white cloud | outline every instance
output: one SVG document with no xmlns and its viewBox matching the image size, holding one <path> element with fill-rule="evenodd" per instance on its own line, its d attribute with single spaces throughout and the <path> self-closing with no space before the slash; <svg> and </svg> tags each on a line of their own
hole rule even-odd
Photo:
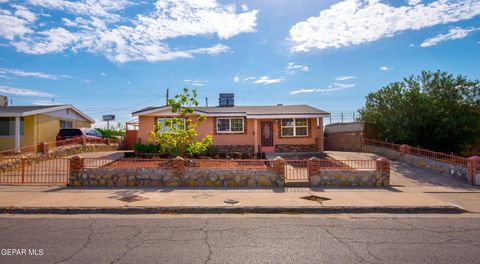
<svg viewBox="0 0 480 264">
<path fill-rule="evenodd" d="M 479 29 L 471 27 L 469 28 L 464 28 L 456 27 L 449 29 L 449 30 L 447 34 L 440 34 L 432 38 L 428 39 L 427 39 L 423 42 L 422 42 L 420 46 L 424 48 L 427 47 L 433 46 L 445 41 L 456 39 L 461 39 L 466 37 L 471 33 Z"/>
<path fill-rule="evenodd" d="M 125 7 L 136 4 L 125 0 L 83 0 L 77 1 L 55 0 L 28 0 L 29 5 L 42 8 L 42 12 L 51 12 L 62 11 L 66 12 L 65 16 L 60 18 L 58 22 L 53 20 L 49 24 L 55 27 L 38 31 L 38 25 L 31 23 L 34 17 L 28 15 L 26 10 L 17 9 L 17 15 L 7 10 L 1 10 L 0 15 L 0 37 L 10 40 L 10 44 L 15 47 L 17 51 L 32 54 L 41 54 L 61 52 L 65 50 L 77 51 L 84 50 L 88 52 L 104 54 L 110 60 L 121 63 L 131 61 L 143 60 L 152 62 L 180 58 L 193 58 L 193 54 L 204 54 L 215 55 L 231 50 L 228 46 L 221 44 L 184 50 L 168 45 L 167 40 L 183 37 L 216 36 L 220 39 L 227 39 L 242 33 L 255 31 L 258 10 L 238 12 L 235 4 L 227 4 L 219 3 L 215 0 L 159 0 L 155 2 L 153 11 L 137 14 L 133 17 L 125 16 Z"/>
<path fill-rule="evenodd" d="M 309 67 L 302 65 L 295 64 L 294 62 L 290 62 L 287 64 L 286 71 L 287 73 L 292 74 L 298 71 L 302 71 L 307 72 L 309 71 Z"/>
<path fill-rule="evenodd" d="M 77 1 L 55 0 L 29 0 L 28 3 L 32 5 L 50 9 L 61 10 L 73 14 L 98 17 L 102 17 L 115 20 L 117 20 L 121 17 L 119 15 L 114 13 L 115 12 L 123 9 L 130 4 L 128 0 L 83 0 Z"/>
<path fill-rule="evenodd" d="M 104 72 L 100 72 L 101 77 L 102 76 L 106 76 L 106 73 Z"/>
<path fill-rule="evenodd" d="M 28 33 L 33 32 L 29 27 L 30 22 L 26 19 L 18 16 L 7 10 L 0 9 L 0 36 L 8 40 L 12 40 L 17 37 L 21 37 Z"/>
<path fill-rule="evenodd" d="M 356 85 L 354 84 L 348 84 L 338 83 L 334 83 L 334 85 L 331 85 L 326 88 L 303 88 L 296 90 L 290 92 L 292 95 L 304 93 L 331 93 L 333 92 L 342 90 L 353 87 Z"/>
<path fill-rule="evenodd" d="M 205 86 L 203 85 L 209 81 L 203 80 L 191 80 L 187 79 L 182 81 L 184 82 L 184 83 L 188 85 L 195 86 Z"/>
<path fill-rule="evenodd" d="M 386 66 L 380 66 L 379 69 L 383 71 L 389 71 L 393 69 L 393 68 Z"/>
<path fill-rule="evenodd" d="M 421 0 L 408 0 L 408 4 L 411 5 L 416 5 L 421 4 Z"/>
<path fill-rule="evenodd" d="M 53 75 L 40 72 L 28 72 L 20 69 L 0 68 L 0 74 L 2 74 L 8 76 L 15 75 L 13 76 L 24 77 L 32 77 L 45 79 L 56 80 L 60 78 L 67 78 L 71 76 L 65 75 Z"/>
<path fill-rule="evenodd" d="M 248 4 L 242 4 L 241 7 L 242 11 L 248 11 L 249 9 L 247 5 Z"/>
<path fill-rule="evenodd" d="M 426 4 L 417 4 L 413 2 L 407 6 L 394 6 L 375 0 L 344 0 L 319 13 L 318 17 L 310 17 L 305 21 L 299 22 L 290 29 L 290 39 L 293 43 L 292 52 L 307 52 L 313 49 L 338 48 L 351 46 L 374 41 L 387 37 L 391 37 L 400 32 L 407 30 L 417 30 L 436 25 L 471 19 L 480 14 L 480 0 L 439 0 L 430 2 Z"/>
<path fill-rule="evenodd" d="M 355 76 L 338 76 L 334 79 L 337 81 L 342 81 L 354 79 L 357 77 Z"/>
<path fill-rule="evenodd" d="M 195 53 L 206 54 L 216 55 L 222 53 L 230 51 L 230 47 L 227 46 L 222 44 L 218 44 L 211 47 L 205 48 L 200 48 L 192 50 L 190 50 L 191 53 Z"/>
<path fill-rule="evenodd" d="M 49 105 L 60 104 L 62 103 L 57 103 L 51 100 L 37 100 L 32 102 L 32 105 L 44 106 Z"/>
<path fill-rule="evenodd" d="M 284 79 L 280 78 L 275 78 L 273 79 L 267 76 L 263 76 L 259 78 L 253 83 L 258 84 L 268 85 L 273 84 L 280 83 L 284 81 Z"/>
<path fill-rule="evenodd" d="M 49 93 L 36 90 L 25 89 L 21 88 L 17 88 L 1 85 L 0 86 L 0 93 L 3 93 L 9 95 L 22 96 L 41 97 L 53 97 L 54 95 Z"/>
<path fill-rule="evenodd" d="M 12 44 L 16 49 L 18 51 L 23 52 L 29 54 L 41 54 L 56 53 L 61 52 L 73 45 L 78 39 L 77 35 L 68 31 L 63 28 L 53 28 L 48 30 L 40 32 L 36 36 L 23 38 L 21 41 L 12 42 Z"/>
<path fill-rule="evenodd" d="M 240 78 L 237 74 L 236 77 L 235 75 L 233 79 L 235 83 L 241 82 L 240 81 L 241 79 Z"/>
</svg>

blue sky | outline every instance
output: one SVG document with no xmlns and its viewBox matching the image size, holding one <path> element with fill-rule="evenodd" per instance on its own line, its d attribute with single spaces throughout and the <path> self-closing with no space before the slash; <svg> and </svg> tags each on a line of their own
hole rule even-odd
<svg viewBox="0 0 480 264">
<path fill-rule="evenodd" d="M 259 0 L 255 1 L 173 0 L 146 1 L 110 0 L 84 1 L 44 0 L 10 1 L 0 0 L 0 93 L 12 99 L 14 105 L 49 104 L 69 103 L 74 105 L 97 120 L 104 114 L 115 114 L 118 121 L 130 121 L 132 111 L 147 106 L 165 104 L 165 89 L 170 88 L 170 94 L 176 94 L 182 87 L 197 88 L 201 104 L 207 96 L 211 105 L 217 104 L 218 92 L 235 92 L 236 104 L 264 105 L 275 104 L 308 104 L 332 112 L 353 112 L 363 105 L 365 96 L 387 84 L 423 70 L 445 70 L 455 74 L 463 74 L 473 79 L 480 79 L 480 0 L 398 1 L 317 1 Z"/>
</svg>

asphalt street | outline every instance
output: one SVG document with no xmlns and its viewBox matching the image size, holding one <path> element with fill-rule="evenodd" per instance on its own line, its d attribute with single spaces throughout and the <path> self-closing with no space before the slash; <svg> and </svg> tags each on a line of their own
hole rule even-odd
<svg viewBox="0 0 480 264">
<path fill-rule="evenodd" d="M 426 217 L 366 217 L 354 218 L 342 216 L 251 216 L 121 216 L 74 216 L 67 217 L 57 216 L 0 216 L 0 263 L 206 263 L 437 263 L 480 263 L 480 218 L 472 218 L 432 216 Z"/>
</svg>

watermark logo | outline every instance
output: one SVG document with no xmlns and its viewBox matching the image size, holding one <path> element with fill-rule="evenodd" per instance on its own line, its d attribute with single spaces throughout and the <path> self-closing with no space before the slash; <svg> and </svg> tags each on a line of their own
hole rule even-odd
<svg viewBox="0 0 480 264">
<path fill-rule="evenodd" d="M 0 249 L 0 255 L 3 256 L 43 256 L 45 252 L 44 249 L 30 248 L 4 248 Z"/>
</svg>

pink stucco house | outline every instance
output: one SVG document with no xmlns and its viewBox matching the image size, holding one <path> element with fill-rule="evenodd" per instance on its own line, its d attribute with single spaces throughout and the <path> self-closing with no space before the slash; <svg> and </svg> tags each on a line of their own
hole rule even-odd
<svg viewBox="0 0 480 264">
<path fill-rule="evenodd" d="M 195 115 L 206 115 L 206 120 L 197 128 L 198 136 L 213 135 L 213 146 L 222 152 L 238 152 L 247 153 L 270 152 L 324 152 L 323 137 L 323 118 L 330 115 L 326 112 L 308 105 L 288 105 L 260 106 L 235 106 L 233 102 L 233 94 L 220 94 L 219 106 L 203 106 L 195 107 Z M 158 120 L 172 117 L 173 115 L 169 106 L 162 106 L 158 107 L 149 107 L 133 112 L 133 116 L 138 117 L 138 127 L 137 142 L 146 143 L 152 142 L 148 135 Z"/>
</svg>

